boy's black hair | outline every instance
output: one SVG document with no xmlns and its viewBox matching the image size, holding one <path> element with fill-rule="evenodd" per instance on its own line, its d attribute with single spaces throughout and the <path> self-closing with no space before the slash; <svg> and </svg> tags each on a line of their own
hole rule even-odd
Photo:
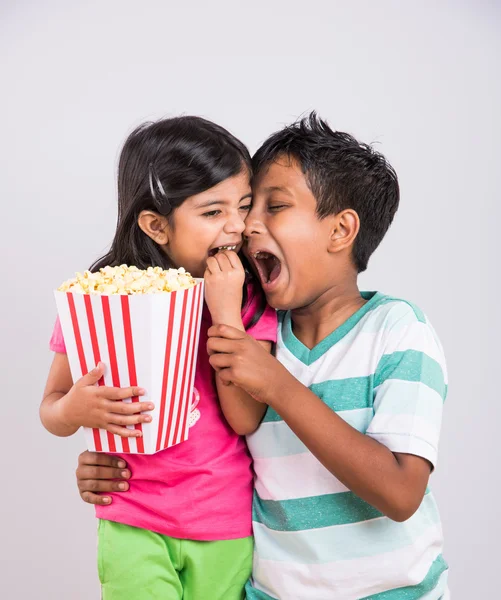
<svg viewBox="0 0 501 600">
<path fill-rule="evenodd" d="M 278 158 L 284 156 L 297 161 L 317 202 L 317 213 L 320 219 L 349 208 L 357 212 L 360 219 L 360 230 L 353 246 L 353 259 L 358 272 L 364 271 L 372 254 L 381 242 L 391 223 L 399 205 L 399 186 L 396 173 L 385 157 L 370 146 L 359 142 L 349 134 L 333 130 L 313 111 L 307 116 L 269 137 L 258 150 L 252 160 L 254 178 Z"/>
</svg>

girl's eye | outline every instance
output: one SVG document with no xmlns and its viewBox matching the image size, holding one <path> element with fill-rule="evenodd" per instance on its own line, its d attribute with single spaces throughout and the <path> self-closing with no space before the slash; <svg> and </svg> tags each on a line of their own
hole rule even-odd
<svg viewBox="0 0 501 600">
<path fill-rule="evenodd" d="M 286 208 L 286 205 L 270 205 L 269 204 L 268 209 L 270 212 L 277 212 L 284 208 Z"/>
<path fill-rule="evenodd" d="M 214 210 L 205 213 L 204 212 L 202 216 L 207 217 L 214 217 L 219 215 L 220 213 L 221 215 L 221 210 Z"/>
<path fill-rule="evenodd" d="M 247 204 L 249 205 L 243 205 L 239 207 L 239 210 L 250 211 L 252 207 L 252 204 Z"/>
</svg>

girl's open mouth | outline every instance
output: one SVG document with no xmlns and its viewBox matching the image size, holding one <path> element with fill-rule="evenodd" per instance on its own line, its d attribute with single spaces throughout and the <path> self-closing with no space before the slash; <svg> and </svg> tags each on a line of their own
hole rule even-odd
<svg viewBox="0 0 501 600">
<path fill-rule="evenodd" d="M 262 284 L 265 285 L 273 283 L 279 276 L 281 271 L 281 264 L 279 259 L 274 255 L 265 251 L 259 251 L 251 254 L 259 274 Z"/>
</svg>

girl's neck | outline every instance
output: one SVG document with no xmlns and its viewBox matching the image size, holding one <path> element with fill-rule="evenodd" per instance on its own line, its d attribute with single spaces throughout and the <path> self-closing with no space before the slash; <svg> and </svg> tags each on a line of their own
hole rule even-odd
<svg viewBox="0 0 501 600">
<path fill-rule="evenodd" d="M 340 283 L 332 286 L 308 306 L 293 310 L 291 314 L 293 331 L 296 337 L 306 346 L 311 349 L 335 330 L 360 309 L 366 302 L 359 293 L 356 278 L 347 282 Z"/>
</svg>

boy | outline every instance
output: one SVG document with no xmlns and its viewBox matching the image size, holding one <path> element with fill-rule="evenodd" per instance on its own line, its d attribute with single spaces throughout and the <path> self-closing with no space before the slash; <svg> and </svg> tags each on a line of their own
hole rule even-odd
<svg viewBox="0 0 501 600">
<path fill-rule="evenodd" d="M 400 202 L 397 175 L 382 156 L 345 133 L 334 132 L 314 114 L 270 137 L 254 156 L 254 203 L 246 223 L 247 251 L 259 274 L 269 304 L 280 310 L 276 359 L 243 333 L 224 324 L 211 328 L 208 346 L 211 363 L 223 381 L 241 387 L 263 405 L 264 420 L 248 438 L 256 475 L 253 517 L 255 548 L 253 576 L 246 589 L 248 600 L 278 598 L 283 600 L 448 598 L 447 566 L 442 556 L 442 534 L 437 507 L 426 483 L 436 462 L 442 407 L 446 392 L 446 371 L 441 345 L 423 313 L 411 304 L 377 293 L 359 293 L 356 280 L 388 229 Z M 85 482 L 81 471 L 80 488 L 89 490 L 96 484 Z M 101 480 L 98 490 L 110 490 Z M 113 473 L 103 470 L 102 478 Z"/>
</svg>

